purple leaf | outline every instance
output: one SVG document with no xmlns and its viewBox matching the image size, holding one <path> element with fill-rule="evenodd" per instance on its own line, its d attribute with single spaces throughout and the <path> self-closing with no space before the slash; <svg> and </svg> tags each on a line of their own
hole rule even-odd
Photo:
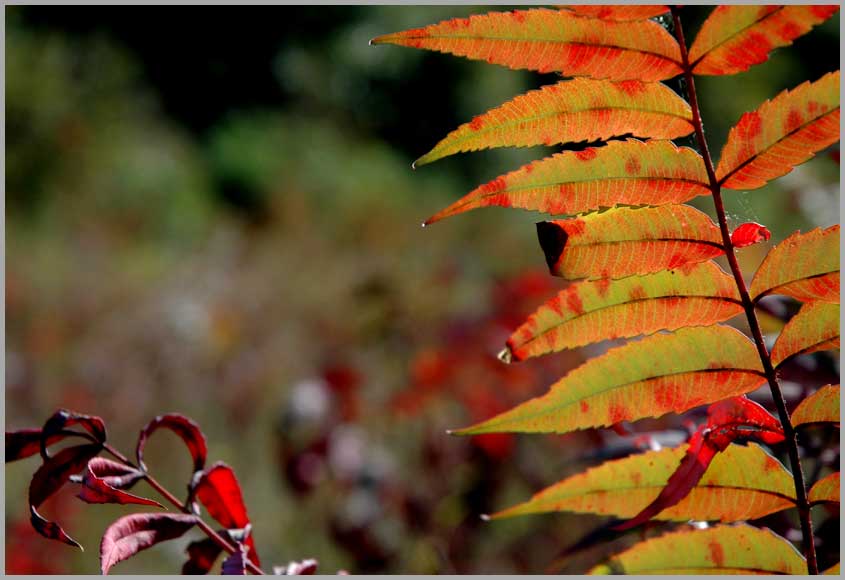
<svg viewBox="0 0 845 580">
<path fill-rule="evenodd" d="M 72 432 L 65 429 L 74 425 L 78 425 L 82 427 L 92 435 L 95 440 L 101 444 L 106 441 L 106 431 L 104 422 L 100 417 L 81 414 L 65 409 L 61 409 L 52 415 L 45 423 L 42 429 L 41 438 L 41 444 L 40 448 L 42 457 L 46 460 L 50 457 L 47 451 L 50 439 L 57 435 L 70 435 Z"/>
<path fill-rule="evenodd" d="M 125 492 L 110 484 L 112 482 L 124 486 L 130 485 L 142 477 L 143 473 L 134 469 L 104 458 L 95 457 L 89 461 L 82 479 L 82 487 L 78 495 L 79 498 L 88 503 L 108 503 L 145 505 L 164 508 L 164 506 L 154 500 L 148 499 Z"/>
<path fill-rule="evenodd" d="M 248 547 L 241 543 L 236 543 L 237 549 L 234 553 L 229 555 L 223 562 L 221 571 L 223 575 L 246 575 L 247 563 L 248 560 L 247 555 Z"/>
<path fill-rule="evenodd" d="M 222 550 L 210 537 L 202 540 L 191 542 L 187 548 L 188 559 L 182 567 L 182 575 L 195 575 L 208 574 L 222 551 Z"/>
<path fill-rule="evenodd" d="M 30 428 L 14 431 L 6 431 L 5 436 L 5 462 L 7 463 L 31 456 L 40 452 L 42 435 L 42 430 L 39 428 Z M 67 435 L 63 434 L 56 434 L 47 438 L 45 445 L 49 446 L 63 439 Z"/>
<path fill-rule="evenodd" d="M 149 436 L 159 428 L 165 428 L 172 431 L 181 438 L 188 448 L 194 461 L 194 472 L 202 470 L 205 464 L 207 452 L 206 440 L 198 425 L 193 421 L 179 414 L 165 414 L 155 418 L 143 428 L 139 436 L 136 451 L 137 461 L 142 470 L 147 470 L 143 460 L 143 451 Z"/>
<path fill-rule="evenodd" d="M 113 566 L 158 543 L 179 537 L 198 523 L 198 519 L 195 515 L 158 513 L 156 514 L 140 513 L 122 517 L 113 523 L 106 531 L 103 536 L 100 547 L 101 571 L 106 575 Z"/>
</svg>

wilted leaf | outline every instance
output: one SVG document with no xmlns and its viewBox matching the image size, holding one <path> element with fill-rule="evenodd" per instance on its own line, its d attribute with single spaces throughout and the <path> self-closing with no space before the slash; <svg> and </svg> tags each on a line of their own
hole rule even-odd
<svg viewBox="0 0 845 580">
<path fill-rule="evenodd" d="M 31 456 L 40 452 L 42 436 L 42 431 L 39 427 L 5 432 L 5 462 L 7 463 Z M 63 434 L 55 434 L 48 437 L 45 443 L 47 447 L 63 439 L 69 435 Z"/>
<path fill-rule="evenodd" d="M 498 12 L 445 21 L 441 23 L 378 37 L 370 42 L 376 44 L 387 43 L 454 54 L 516 69 L 527 69 L 543 72 L 559 72 L 566 76 L 588 76 L 618 80 L 634 79 L 652 81 L 670 78 L 680 73 L 680 49 L 675 39 L 657 23 L 648 21 L 623 23 L 579 17 L 565 11 L 540 9 Z"/>
<path fill-rule="evenodd" d="M 816 482 L 812 487 L 809 492 L 808 498 L 811 504 L 826 502 L 840 502 L 840 472 L 835 472 Z"/>
<path fill-rule="evenodd" d="M 100 547 L 101 570 L 103 574 L 108 574 L 112 566 L 133 556 L 139 552 L 161 542 L 180 537 L 197 523 L 198 519 L 195 515 L 160 513 L 153 514 L 139 513 L 122 517 L 110 525 L 103 535 Z"/>
<path fill-rule="evenodd" d="M 824 22 L 839 9 L 836 5 L 818 6 L 724 5 L 716 7 L 703 24 L 690 49 L 689 58 L 695 74 L 704 75 L 722 75 L 733 74 L 747 70 L 752 66 L 766 61 L 770 52 L 776 48 L 790 45 L 793 40 L 806 33 L 814 26 Z"/>
<path fill-rule="evenodd" d="M 720 230 L 705 213 L 686 205 L 669 205 L 660 207 L 635 209 L 617 208 L 572 219 L 541 222 L 537 224 L 538 237 L 552 274 L 567 279 L 614 279 L 677 268 L 708 260 L 723 253 Z"/>
<path fill-rule="evenodd" d="M 561 6 L 562 9 L 571 11 L 580 16 L 618 21 L 626 21 L 645 20 L 669 12 L 669 8 L 664 5 L 581 5 L 579 6 Z"/>
<path fill-rule="evenodd" d="M 143 473 L 138 470 L 104 458 L 95 457 L 89 461 L 82 479 L 82 486 L 78 496 L 87 503 L 104 503 L 133 504 L 160 507 L 165 507 L 158 502 L 125 492 L 121 488 L 128 487 L 143 477 Z"/>
<path fill-rule="evenodd" d="M 806 82 L 790 91 L 784 91 L 772 99 L 763 103 L 755 112 L 743 114 L 738 124 L 730 130 L 727 141 L 722 150 L 716 173 L 722 187 L 733 189 L 755 189 L 763 186 L 769 181 L 790 172 L 795 166 L 808 160 L 818 152 L 839 140 L 840 117 L 839 106 L 839 71 L 824 76 L 816 82 Z"/>
<path fill-rule="evenodd" d="M 779 461 L 753 443 L 746 447 L 733 445 L 715 457 L 699 482 L 681 502 L 657 513 L 656 519 L 682 521 L 691 519 L 730 522 L 758 518 L 793 506 L 795 492 L 792 477 Z M 643 453 L 607 462 L 564 480 L 536 494 L 528 501 L 493 515 L 494 519 L 526 514 L 566 511 L 631 518 L 652 502 L 677 470 L 689 447 L 685 444 L 679 447 Z"/>
<path fill-rule="evenodd" d="M 704 262 L 684 270 L 660 272 L 643 276 L 634 276 L 609 282 L 601 281 L 586 281 L 572 284 L 539 308 L 507 341 L 506 359 L 517 361 L 551 352 L 583 346 L 598 341 L 629 337 L 690 326 L 706 326 L 731 318 L 743 311 L 733 278 L 725 273 L 713 262 Z"/>
<path fill-rule="evenodd" d="M 193 489 L 196 497 L 206 508 L 211 516 L 223 526 L 228 529 L 239 528 L 245 528 L 250 522 L 242 495 L 241 489 L 233 470 L 226 464 L 219 462 L 198 475 Z M 244 543 L 250 548 L 249 557 L 256 565 L 260 565 L 258 555 L 256 551 L 253 537 L 249 534 Z"/>
<path fill-rule="evenodd" d="M 530 400 L 508 411 L 479 424 L 455 432 L 464 435 L 499 432 L 552 432 L 563 433 L 579 429 L 607 426 L 623 421 L 631 421 L 647 417 L 658 417 L 669 412 L 683 412 L 691 408 L 755 390 L 765 379 L 756 350 L 750 340 L 733 327 L 717 326 L 681 329 L 673 334 L 659 334 L 615 348 L 581 365 L 555 384 L 546 395 Z"/>
<path fill-rule="evenodd" d="M 840 227 L 838 224 L 825 229 L 818 228 L 804 234 L 796 232 L 770 250 L 754 277 L 749 290 L 752 297 L 755 301 L 768 294 L 780 294 L 787 295 L 802 301 L 821 300 L 838 304 L 840 300 L 839 249 L 840 239 L 839 234 Z"/>
<path fill-rule="evenodd" d="M 777 367 L 793 356 L 810 353 L 818 351 L 839 349 L 840 343 L 839 317 L 840 305 L 823 302 L 811 302 L 803 305 L 799 313 L 795 316 L 785 325 L 774 346 L 771 353 L 772 364 Z"/>
<path fill-rule="evenodd" d="M 106 440 L 106 431 L 104 422 L 100 417 L 81 414 L 65 409 L 61 409 L 55 413 L 47 420 L 42 428 L 42 434 L 41 453 L 45 460 L 50 457 L 46 450 L 49 445 L 48 441 L 53 440 L 54 436 L 59 435 L 67 436 L 72 432 L 65 430 L 69 427 L 76 425 L 83 427 L 98 442 L 103 444 Z"/>
<path fill-rule="evenodd" d="M 839 385 L 826 385 L 808 397 L 802 400 L 791 416 L 791 423 L 796 427 L 800 425 L 825 422 L 840 423 L 840 389 Z"/>
<path fill-rule="evenodd" d="M 734 247 L 739 248 L 749 246 L 763 241 L 767 241 L 771 238 L 771 233 L 764 225 L 752 222 L 739 225 L 731 234 L 731 242 Z"/>
<path fill-rule="evenodd" d="M 548 145 L 573 142 L 606 140 L 611 137 L 629 134 L 644 138 L 670 139 L 687 135 L 693 131 L 691 109 L 685 101 L 665 85 L 632 80 L 618 82 L 577 78 L 531 91 L 479 116 L 450 133 L 429 152 L 415 162 L 414 166 L 420 166 L 452 154 L 494 147 Z"/>
<path fill-rule="evenodd" d="M 495 206 L 508 207 L 539 211 L 553 215 L 584 213 L 621 204 L 630 205 L 655 205 L 675 204 L 686 201 L 696 196 L 709 194 L 702 158 L 693 149 L 677 147 L 669 141 L 647 141 L 627 140 L 611 142 L 604 146 L 576 152 L 564 152 L 530 164 L 496 179 L 474 190 L 458 201 L 427 220 L 426 225 L 476 208 Z"/>
<path fill-rule="evenodd" d="M 608 562 L 592 569 L 589 574 L 661 574 L 665 575 L 684 574 L 807 574 L 807 563 L 791 543 L 767 529 L 760 529 L 744 524 L 714 526 L 710 529 L 672 532 L 637 544 L 626 551 L 611 558 Z"/>
<path fill-rule="evenodd" d="M 192 420 L 179 414 L 165 414 L 155 418 L 143 428 L 139 436 L 136 451 L 137 462 L 142 469 L 146 470 L 143 460 L 143 451 L 148 438 L 159 428 L 169 429 L 181 438 L 188 448 L 193 459 L 195 471 L 202 470 L 205 464 L 207 452 L 206 440 L 199 426 Z"/>
</svg>

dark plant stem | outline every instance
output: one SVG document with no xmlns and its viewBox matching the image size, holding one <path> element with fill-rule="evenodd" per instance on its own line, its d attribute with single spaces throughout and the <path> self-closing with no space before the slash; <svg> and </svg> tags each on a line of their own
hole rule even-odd
<svg viewBox="0 0 845 580">
<path fill-rule="evenodd" d="M 769 354 L 765 345 L 755 310 L 739 266 L 731 239 L 721 194 L 721 187 L 716 175 L 704 132 L 692 71 L 686 46 L 680 16 L 680 7 L 674 6 L 671 9 L 676 37 L 680 46 L 684 78 L 686 82 L 689 101 L 692 111 L 696 139 L 704 162 L 717 215 L 725 252 L 732 274 L 735 279 L 752 336 L 765 372 L 784 433 L 793 476 L 796 495 L 796 501 L 802 532 L 804 552 L 810 574 L 818 574 L 818 567 L 814 543 L 814 534 L 802 467 L 799 456 L 796 434 L 791 422 L 784 398 Z"/>
<path fill-rule="evenodd" d="M 184 513 L 189 514 L 194 514 L 187 503 L 181 501 L 148 473 L 144 471 L 144 478 L 150 486 L 154 489 L 169 502 L 178 509 Z M 197 517 L 197 526 L 216 544 L 223 550 L 230 554 L 237 552 L 237 547 L 232 545 L 205 522 L 201 519 Z M 105 451 L 127 466 L 137 469 L 138 467 L 119 451 L 108 444 L 104 444 L 103 447 Z M 248 570 L 254 574 L 259 575 L 264 575 L 264 571 L 248 560 L 247 565 Z"/>
</svg>

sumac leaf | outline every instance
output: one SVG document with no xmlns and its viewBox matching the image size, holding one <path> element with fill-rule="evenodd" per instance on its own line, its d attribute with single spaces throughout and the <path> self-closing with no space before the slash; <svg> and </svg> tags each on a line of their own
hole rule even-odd
<svg viewBox="0 0 845 580">
<path fill-rule="evenodd" d="M 825 229 L 818 228 L 804 234 L 796 232 L 771 249 L 754 276 L 749 291 L 755 301 L 768 294 L 780 294 L 790 296 L 804 302 L 818 300 L 839 304 L 840 298 L 840 227 L 838 224 Z"/>
<path fill-rule="evenodd" d="M 96 457 L 90 460 L 82 479 L 82 485 L 78 497 L 88 503 L 108 503 L 145 505 L 165 508 L 158 502 L 125 492 L 121 488 L 130 486 L 144 475 L 140 471 L 105 458 Z"/>
<path fill-rule="evenodd" d="M 572 219 L 541 222 L 537 224 L 538 237 L 551 273 L 569 280 L 585 279 L 614 279 L 677 268 L 708 260 L 723 253 L 719 229 L 705 213 L 686 205 L 667 205 L 662 207 L 634 209 L 617 208 Z"/>
<path fill-rule="evenodd" d="M 733 74 L 747 70 L 752 66 L 766 61 L 770 52 L 776 48 L 790 45 L 793 40 L 806 33 L 814 26 L 824 22 L 839 9 L 836 5 L 819 6 L 733 5 L 716 6 L 702 25 L 690 49 L 689 58 L 695 75 L 724 75 Z"/>
<path fill-rule="evenodd" d="M 840 305 L 823 302 L 811 302 L 803 305 L 799 313 L 787 322 L 772 349 L 771 356 L 772 364 L 776 367 L 782 364 L 791 357 L 818 351 L 840 349 Z"/>
<path fill-rule="evenodd" d="M 85 429 L 98 442 L 103 444 L 106 440 L 106 431 L 104 422 L 100 417 L 81 414 L 65 409 L 61 409 L 55 413 L 47 420 L 42 428 L 41 439 L 41 455 L 46 461 L 50 456 L 47 451 L 48 443 L 51 440 L 57 435 L 68 435 L 67 428 L 76 425 L 78 425 Z"/>
<path fill-rule="evenodd" d="M 742 396 L 729 398 L 715 403 L 708 408 L 708 420 L 706 424 L 706 439 L 720 451 L 724 450 L 729 444 L 741 438 L 752 439 L 769 444 L 781 443 L 784 439 L 784 433 L 779 420 L 774 417 L 761 405 Z"/>
<path fill-rule="evenodd" d="M 825 422 L 840 423 L 840 385 L 826 385 L 802 401 L 794 411 L 791 417 L 791 421 L 794 426 Z"/>
<path fill-rule="evenodd" d="M 101 569 L 103 574 L 108 574 L 110 569 L 116 564 L 129 558 L 141 551 L 161 542 L 180 537 L 198 522 L 198 518 L 192 515 L 184 514 L 156 513 L 157 514 L 138 513 L 122 517 L 111 524 L 104 534 L 100 546 Z"/>
<path fill-rule="evenodd" d="M 506 360 L 521 360 L 551 352 L 583 346 L 598 341 L 628 337 L 691 326 L 707 326 L 730 318 L 743 312 L 734 280 L 713 262 L 704 262 L 683 270 L 660 272 L 643 276 L 635 276 L 613 281 L 589 281 L 574 283 L 547 302 L 528 318 L 526 322 L 511 335 L 507 342 Z"/>
<path fill-rule="evenodd" d="M 821 573 L 827 575 L 840 575 L 840 571 L 841 567 L 840 563 L 838 563 Z"/>
<path fill-rule="evenodd" d="M 808 498 L 811 504 L 826 502 L 840 502 L 840 472 L 835 472 L 816 482 L 809 491 Z"/>
<path fill-rule="evenodd" d="M 226 464 L 218 462 L 209 469 L 198 474 L 193 485 L 193 492 L 195 496 L 205 507 L 213 518 L 226 528 L 245 528 L 250 522 L 242 495 L 241 489 L 233 470 Z M 253 537 L 249 534 L 244 543 L 250 548 L 249 557 L 255 564 L 260 566 L 259 558 L 256 551 Z"/>
<path fill-rule="evenodd" d="M 720 183 L 724 188 L 748 190 L 761 187 L 771 180 L 790 172 L 795 166 L 806 161 L 822 150 L 839 140 L 840 133 L 839 72 L 826 74 L 816 82 L 806 82 L 791 90 L 784 91 L 772 99 L 763 103 L 756 111 L 744 114 L 737 125 L 730 130 L 727 141 L 722 150 L 716 173 Z"/>
<path fill-rule="evenodd" d="M 631 139 L 624 141 L 613 141 L 602 147 L 589 148 L 579 152 L 564 152 L 524 166 L 475 189 L 460 200 L 428 219 L 426 225 L 473 209 L 492 206 L 509 207 L 539 211 L 552 215 L 571 215 L 621 205 L 661 205 L 682 203 L 696 196 L 709 194 L 702 160 L 698 153 L 688 148 L 679 148 L 669 141 L 639 141 Z"/>
<path fill-rule="evenodd" d="M 771 233 L 764 225 L 752 222 L 739 225 L 731 234 L 731 241 L 734 247 L 739 248 L 749 246 L 763 241 L 767 241 L 771 238 Z"/>
<path fill-rule="evenodd" d="M 613 557 L 605 564 L 597 566 L 590 570 L 589 574 L 660 574 L 664 575 L 687 574 L 807 574 L 807 565 L 804 559 L 790 542 L 767 529 L 761 529 L 744 524 L 714 526 L 706 530 L 677 531 L 644 541 Z"/>
<path fill-rule="evenodd" d="M 447 53 L 518 69 L 527 69 L 542 72 L 559 72 L 566 76 L 591 76 L 598 79 L 656 81 L 672 77 L 680 73 L 680 49 L 675 39 L 658 23 L 647 21 L 622 23 L 574 16 L 567 11 L 540 9 L 496 12 L 445 21 L 441 23 L 381 36 L 372 40 L 372 44 L 392 44 Z"/>
<path fill-rule="evenodd" d="M 687 135 L 693 131 L 691 109 L 685 101 L 665 85 L 632 80 L 618 82 L 578 78 L 543 87 L 516 97 L 500 106 L 475 117 L 447 135 L 428 153 L 417 160 L 413 166 L 421 166 L 452 154 L 496 147 L 522 147 L 586 141 L 591 142 L 628 134 L 643 138 L 671 139 Z"/>
<path fill-rule="evenodd" d="M 42 433 L 42 429 L 38 428 L 29 428 L 13 431 L 6 431 L 5 436 L 5 462 L 7 463 L 28 457 L 39 453 L 41 448 Z M 46 438 L 45 445 L 47 447 L 63 439 L 69 435 L 63 434 L 54 434 Z"/>
<path fill-rule="evenodd" d="M 652 502 L 689 455 L 690 444 L 647 452 L 609 461 L 568 478 L 539 492 L 528 501 L 492 515 L 491 520 L 520 515 L 564 511 L 631 518 Z M 697 520 L 729 522 L 756 519 L 794 506 L 794 485 L 791 475 L 781 463 L 756 444 L 745 446 L 732 445 L 715 457 L 698 484 L 681 502 L 657 513 L 655 519 L 676 521 Z"/>
<path fill-rule="evenodd" d="M 476 425 L 454 432 L 461 435 L 501 432 L 552 432 L 563 433 L 579 429 L 608 426 L 623 421 L 632 421 L 647 417 L 658 417 L 669 412 L 681 413 L 694 407 L 752 391 L 761 385 L 765 378 L 755 347 L 748 338 L 734 328 L 718 325 L 709 327 L 684 328 L 672 334 L 658 334 L 614 348 L 578 367 L 552 386 L 547 394 L 530 400 L 508 411 Z"/>
<path fill-rule="evenodd" d="M 194 463 L 194 472 L 202 470 L 205 464 L 207 453 L 206 439 L 198 425 L 190 419 L 180 414 L 165 414 L 155 418 L 143 428 L 139 436 L 136 451 L 137 462 L 143 470 L 147 470 L 143 461 L 143 450 L 150 435 L 160 428 L 165 428 L 170 430 L 180 437 L 189 449 Z"/>
<path fill-rule="evenodd" d="M 560 6 L 561 9 L 572 11 L 579 16 L 617 21 L 632 21 L 649 19 L 663 14 L 669 11 L 668 6 L 662 5 L 583 5 L 579 6 Z"/>
</svg>

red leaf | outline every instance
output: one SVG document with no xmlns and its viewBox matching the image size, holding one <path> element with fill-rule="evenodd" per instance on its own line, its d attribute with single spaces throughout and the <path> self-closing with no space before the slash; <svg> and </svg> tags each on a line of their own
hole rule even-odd
<svg viewBox="0 0 845 580">
<path fill-rule="evenodd" d="M 47 499 L 54 494 L 75 474 L 82 470 L 88 462 L 100 452 L 102 446 L 98 444 L 91 444 L 71 447 L 61 450 L 54 456 L 46 460 L 33 476 L 29 488 L 29 501 L 33 528 L 46 538 L 58 540 L 73 546 L 81 547 L 78 543 L 67 535 L 57 523 L 46 520 L 37 512 L 37 508 Z"/>
<path fill-rule="evenodd" d="M 689 447 L 679 466 L 669 479 L 657 498 L 632 519 L 614 528 L 619 531 L 626 530 L 644 523 L 665 509 L 675 505 L 685 498 L 698 483 L 719 450 L 708 441 L 704 435 L 706 429 L 703 425 L 691 438 Z"/>
<path fill-rule="evenodd" d="M 754 439 L 767 443 L 777 443 L 784 440 L 783 430 L 779 421 L 758 404 L 744 397 L 735 397 L 712 404 L 708 409 L 708 421 L 693 434 L 687 451 L 679 466 L 669 479 L 657 498 L 632 519 L 614 528 L 621 531 L 632 528 L 645 522 L 665 509 L 675 505 L 685 498 L 698 483 L 706 471 L 716 454 L 726 449 L 730 443 L 738 439 Z"/>
<path fill-rule="evenodd" d="M 197 523 L 198 519 L 195 515 L 179 514 L 152 514 L 141 513 L 125 516 L 117 520 L 108 528 L 103 536 L 100 547 L 101 571 L 107 575 L 112 566 L 160 542 L 180 537 Z"/>
<path fill-rule="evenodd" d="M 78 548 L 82 549 L 81 545 L 68 535 L 64 531 L 57 523 L 44 519 L 31 504 L 30 507 L 31 516 L 30 520 L 33 527 L 38 533 L 47 538 L 56 540 Z"/>
<path fill-rule="evenodd" d="M 122 491 L 119 487 L 129 487 L 144 475 L 139 471 L 108 459 L 96 457 L 88 462 L 87 469 L 82 478 L 82 487 L 78 495 L 79 498 L 88 503 L 108 503 L 145 505 L 165 508 L 160 503 Z"/>
<path fill-rule="evenodd" d="M 5 433 L 5 461 L 6 463 L 28 457 L 40 452 L 42 433 L 41 428 L 29 428 Z M 67 435 L 61 434 L 56 434 L 47 438 L 45 445 L 49 446 L 63 439 Z"/>
<path fill-rule="evenodd" d="M 222 551 L 222 549 L 211 538 L 201 540 L 190 543 L 187 548 L 188 560 L 183 566 L 181 571 L 182 575 L 195 575 L 208 574 Z"/>
<path fill-rule="evenodd" d="M 229 555 L 223 562 L 221 571 L 223 575 L 247 575 L 246 567 L 248 559 L 247 556 L 247 552 L 248 548 L 242 543 L 237 543 L 237 549 L 234 553 Z"/>
<path fill-rule="evenodd" d="M 249 519 L 242 495 L 241 489 L 233 470 L 226 463 L 218 462 L 209 469 L 198 474 L 193 487 L 195 496 L 206 508 L 211 516 L 227 529 L 244 528 L 249 524 Z M 250 549 L 250 558 L 256 565 L 260 565 L 253 538 L 250 536 L 244 541 Z"/>
<path fill-rule="evenodd" d="M 87 431 L 100 443 L 104 443 L 106 439 L 106 431 L 104 422 L 100 417 L 81 414 L 65 409 L 60 409 L 46 421 L 42 429 L 41 438 L 41 454 L 45 460 L 50 457 L 46 450 L 50 440 L 56 435 L 66 436 L 73 432 L 66 431 L 66 428 L 75 425 L 79 425 Z"/>
<path fill-rule="evenodd" d="M 150 435 L 160 428 L 166 428 L 177 434 L 187 446 L 193 458 L 195 472 L 203 469 L 206 461 L 207 449 L 205 437 L 197 424 L 193 421 L 179 414 L 165 414 L 155 418 L 143 428 L 139 436 L 136 451 L 137 460 L 142 470 L 147 470 L 143 460 L 143 450 Z"/>
<path fill-rule="evenodd" d="M 764 225 L 752 222 L 741 224 L 736 228 L 731 235 L 731 240 L 734 247 L 739 248 L 749 246 L 764 241 L 768 241 L 771 237 L 771 233 Z"/>
</svg>

